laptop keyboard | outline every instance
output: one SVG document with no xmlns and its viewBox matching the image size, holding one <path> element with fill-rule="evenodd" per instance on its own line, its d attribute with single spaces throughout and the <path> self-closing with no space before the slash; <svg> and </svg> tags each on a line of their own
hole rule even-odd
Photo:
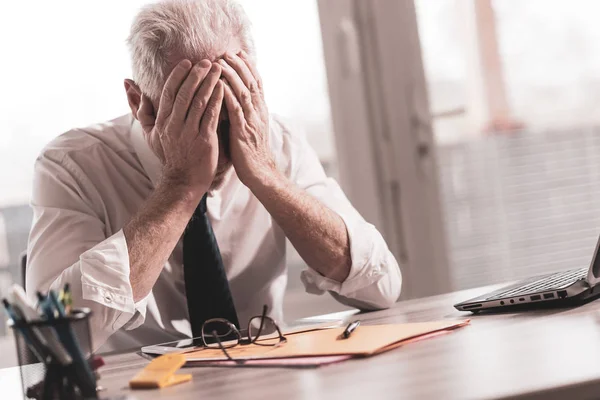
<svg viewBox="0 0 600 400">
<path fill-rule="evenodd" d="M 586 277 L 588 269 L 587 267 L 579 269 L 561 272 L 554 274 L 545 277 L 522 286 L 517 287 L 492 296 L 485 300 L 494 300 L 504 298 L 537 293 L 550 290 L 560 290 L 568 287 L 580 279 Z"/>
</svg>

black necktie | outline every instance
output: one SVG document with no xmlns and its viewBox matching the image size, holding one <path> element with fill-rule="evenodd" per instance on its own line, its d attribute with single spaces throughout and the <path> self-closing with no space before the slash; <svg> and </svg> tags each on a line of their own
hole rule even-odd
<svg viewBox="0 0 600 400">
<path fill-rule="evenodd" d="M 184 234 L 183 241 L 183 258 L 186 295 L 193 337 L 200 337 L 202 332 L 202 326 L 205 321 L 212 318 L 224 318 L 239 327 L 237 315 L 217 242 L 206 212 L 206 193 L 195 211 Z"/>
</svg>

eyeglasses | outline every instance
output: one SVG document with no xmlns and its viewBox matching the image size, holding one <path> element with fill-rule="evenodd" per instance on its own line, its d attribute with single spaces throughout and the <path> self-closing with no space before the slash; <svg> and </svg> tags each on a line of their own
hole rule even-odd
<svg viewBox="0 0 600 400">
<path fill-rule="evenodd" d="M 231 357 L 227 350 L 239 345 L 246 345 L 255 344 L 255 345 L 276 347 L 284 344 L 287 340 L 274 320 L 266 315 L 268 310 L 268 306 L 264 304 L 261 316 L 254 316 L 249 320 L 246 335 L 242 335 L 235 325 L 226 319 L 221 318 L 217 318 L 206 320 L 202 326 L 202 342 L 206 348 L 221 349 L 228 360 L 241 362 Z"/>
</svg>

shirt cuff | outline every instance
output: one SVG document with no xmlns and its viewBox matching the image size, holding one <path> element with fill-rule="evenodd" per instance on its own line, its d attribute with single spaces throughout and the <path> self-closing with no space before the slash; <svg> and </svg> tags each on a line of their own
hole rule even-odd
<svg viewBox="0 0 600 400">
<path fill-rule="evenodd" d="M 378 281 L 383 275 L 387 274 L 388 265 L 381 265 L 382 251 L 388 251 L 385 245 L 383 250 L 377 243 L 385 243 L 380 234 L 373 225 L 366 222 L 348 217 L 338 212 L 345 224 L 348 233 L 351 258 L 352 262 L 350 272 L 346 280 L 341 283 L 326 277 L 309 268 L 301 273 L 301 279 L 307 292 L 315 294 L 321 294 L 328 290 L 344 296 L 350 296 L 356 292 Z"/>
<path fill-rule="evenodd" d="M 135 313 L 132 318 L 126 319 L 130 316 L 128 314 L 124 314 L 118 318 L 113 327 L 116 330 L 122 328 L 126 330 L 132 330 L 142 325 L 145 321 L 148 300 L 152 292 L 150 292 L 146 297 L 139 301 L 134 304 L 135 309 Z"/>
<path fill-rule="evenodd" d="M 129 278 L 130 272 L 128 248 L 122 229 L 80 256 L 81 279 L 83 299 L 94 301 L 104 306 L 122 312 L 112 325 L 121 325 L 117 329 L 126 324 L 129 326 L 134 325 L 138 326 L 142 324 L 145 318 L 148 296 L 136 303 L 134 302 L 133 291 Z"/>
</svg>

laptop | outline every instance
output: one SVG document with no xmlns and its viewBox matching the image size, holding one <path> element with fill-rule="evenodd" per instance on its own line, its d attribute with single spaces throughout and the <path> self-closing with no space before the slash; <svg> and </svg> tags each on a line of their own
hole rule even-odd
<svg viewBox="0 0 600 400">
<path fill-rule="evenodd" d="M 469 300 L 454 305 L 455 308 L 461 311 L 470 311 L 475 313 L 481 311 L 533 310 L 548 307 L 564 307 L 580 305 L 592 300 L 600 296 L 600 237 L 599 237 L 590 265 L 586 267 L 533 277 Z"/>
</svg>

